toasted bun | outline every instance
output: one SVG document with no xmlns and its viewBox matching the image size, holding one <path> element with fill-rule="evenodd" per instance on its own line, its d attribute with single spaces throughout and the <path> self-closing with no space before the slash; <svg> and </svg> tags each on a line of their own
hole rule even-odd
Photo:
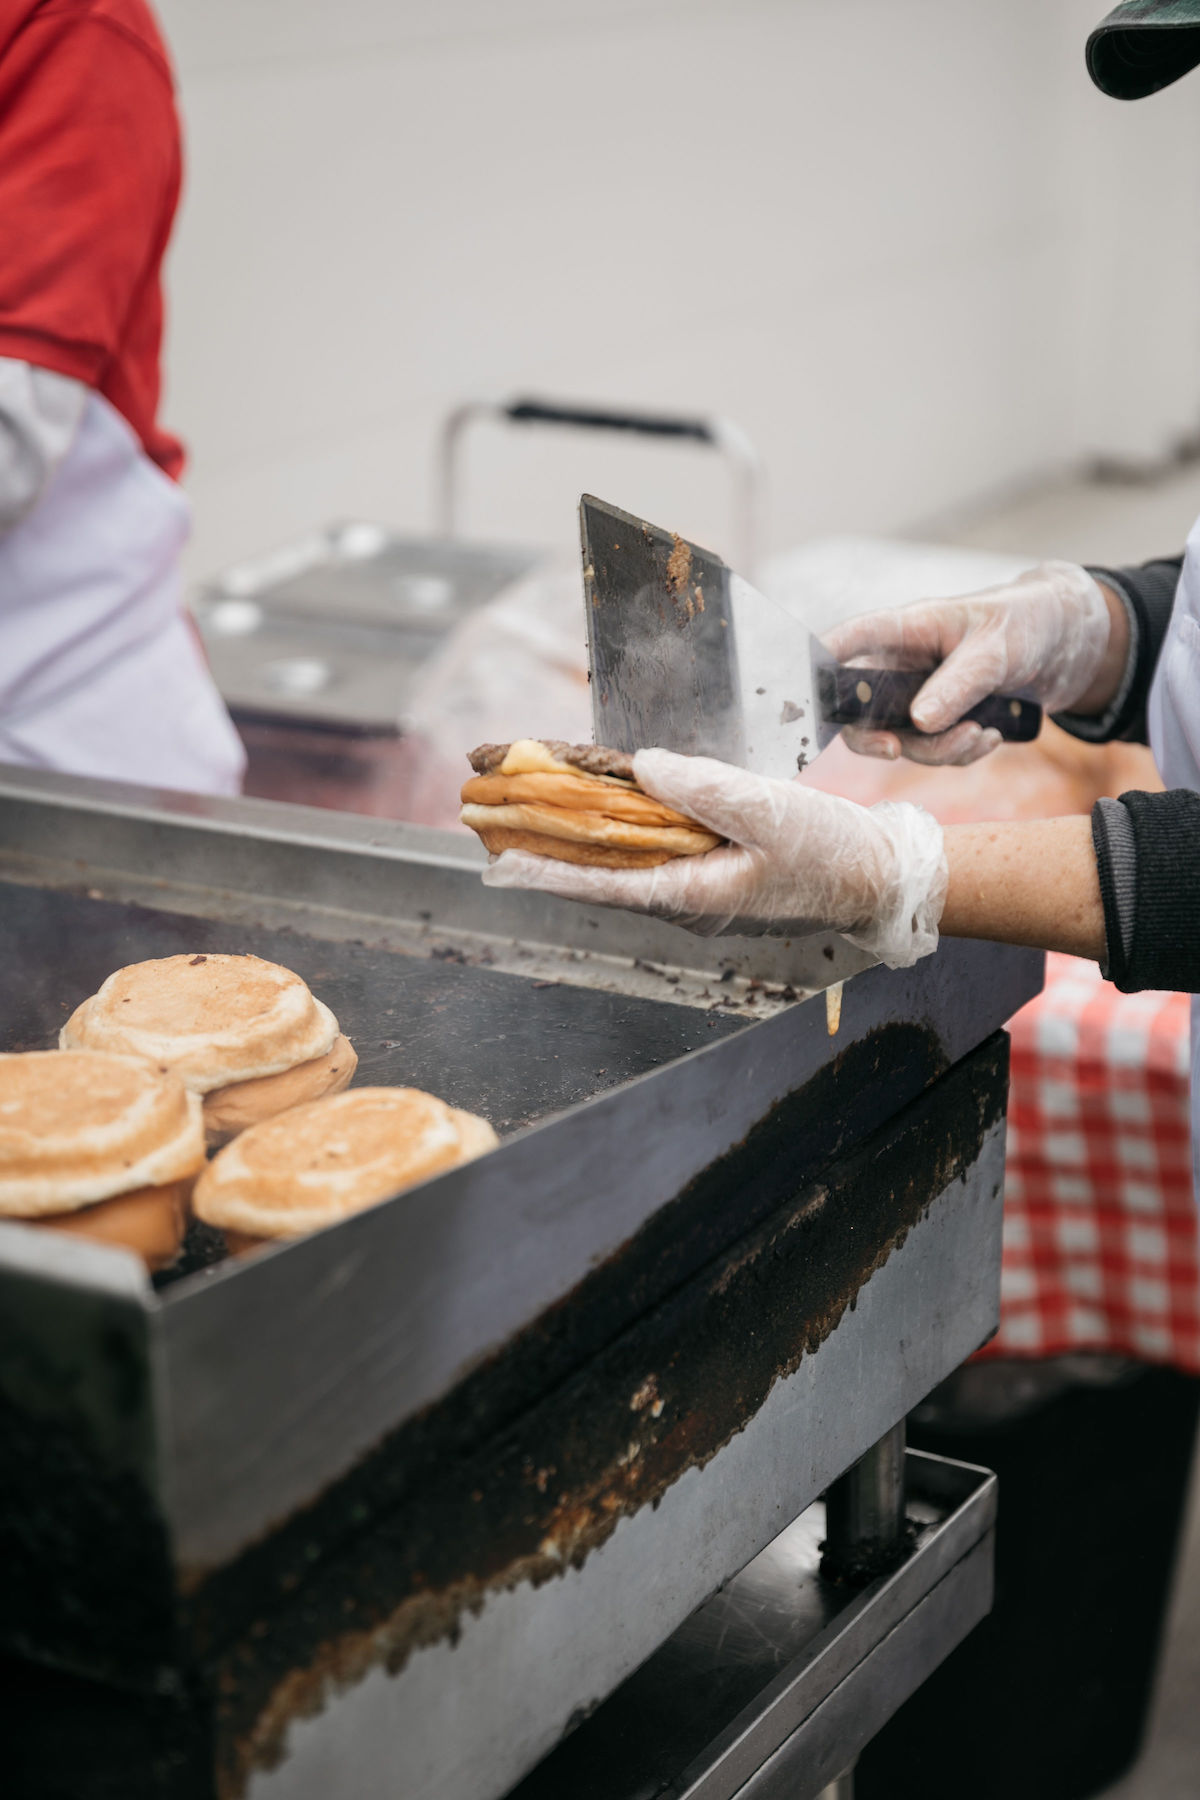
<svg viewBox="0 0 1200 1800">
<path fill-rule="evenodd" d="M 474 1160 L 498 1146 L 499 1140 L 491 1123 L 482 1117 L 460 1109 L 450 1109 L 458 1130 L 460 1153 L 456 1161 L 462 1163 Z"/>
<path fill-rule="evenodd" d="M 171 1265 L 179 1255 L 186 1227 L 187 1200 L 193 1184 L 191 1178 L 176 1183 L 147 1187 L 69 1213 L 43 1217 L 37 1221 L 39 1227 L 133 1250 L 140 1255 L 151 1272 Z"/>
<path fill-rule="evenodd" d="M 533 833 L 553 842 L 644 855 L 650 852 L 654 861 L 661 862 L 676 856 L 699 854 L 716 847 L 722 841 L 714 834 L 694 825 L 636 825 L 603 814 L 529 803 L 496 806 L 464 805 L 461 819 L 482 837 L 492 831 Z M 556 848 L 548 853 L 569 860 L 580 860 Z M 627 861 L 609 866 L 640 866 Z"/>
<path fill-rule="evenodd" d="M 645 826 L 687 826 L 695 829 L 694 823 L 685 815 L 656 801 L 627 781 L 572 772 L 559 773 L 542 771 L 512 776 L 490 775 L 468 779 L 461 791 L 462 802 L 489 805 L 524 803 L 541 804 L 588 814 L 602 813 L 605 818 Z"/>
<path fill-rule="evenodd" d="M 536 855 L 579 864 L 615 868 L 644 868 L 657 866 L 674 859 L 675 852 L 660 850 L 635 851 L 610 848 L 592 842 L 571 842 L 534 831 L 515 830 L 502 826 L 475 826 L 473 826 L 489 853 L 497 856 L 509 849 L 524 850 Z"/>
<path fill-rule="evenodd" d="M 482 1154 L 498 1142 L 488 1122 L 457 1111 L 428 1093 L 408 1088 L 363 1088 L 298 1107 L 243 1132 L 215 1156 L 195 1187 L 193 1205 L 198 1218 L 243 1238 L 292 1237 L 330 1225 L 395 1194 L 399 1190 Z"/>
<path fill-rule="evenodd" d="M 339 1034 L 328 1053 L 278 1074 L 219 1088 L 204 1096 L 203 1107 L 206 1140 L 210 1148 L 220 1146 L 241 1131 L 293 1107 L 342 1092 L 348 1086 L 357 1067 L 358 1057 L 348 1039 Z"/>
<path fill-rule="evenodd" d="M 461 821 L 476 832 L 492 854 L 514 847 L 561 860 L 617 868 L 653 867 L 679 856 L 701 854 L 718 846 L 723 840 L 683 814 L 645 795 L 630 775 L 608 773 L 608 765 L 632 769 L 629 757 L 594 746 L 551 745 L 535 740 L 519 740 L 508 746 L 482 746 L 469 757 L 478 773 L 463 785 Z M 577 758 L 591 763 L 583 768 Z"/>
<path fill-rule="evenodd" d="M 0 1056 L 0 1216 L 33 1219 L 70 1212 L 103 1199 L 192 1177 L 205 1161 L 200 1101 L 186 1092 L 177 1078 L 145 1060 L 100 1053 L 33 1052 Z"/>
<path fill-rule="evenodd" d="M 191 1092 L 203 1094 L 233 1083 L 271 1076 L 328 1054 L 338 1035 L 337 1019 L 294 972 L 251 955 L 180 955 L 131 965 L 115 972 L 74 1013 L 60 1033 L 60 1048 L 98 1050 L 144 1056 L 176 1073 Z"/>
</svg>

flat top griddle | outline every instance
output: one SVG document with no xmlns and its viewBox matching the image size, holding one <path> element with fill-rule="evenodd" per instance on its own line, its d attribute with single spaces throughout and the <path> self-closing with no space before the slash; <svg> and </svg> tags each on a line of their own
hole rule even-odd
<svg viewBox="0 0 1200 1800">
<path fill-rule="evenodd" d="M 423 957 L 381 946 L 219 921 L 127 903 L 4 882 L 0 884 L 0 964 L 5 980 L 5 1009 L 0 1024 L 0 1051 L 52 1049 L 65 1018 L 115 970 L 127 963 L 183 953 L 251 953 L 291 968 L 331 1007 L 360 1057 L 354 1085 L 415 1086 L 488 1118 L 502 1136 L 745 1028 L 753 1013 L 726 1011 L 717 1000 L 706 1010 L 504 973 L 450 946 Z"/>
<path fill-rule="evenodd" d="M 53 1045 L 64 1017 L 119 965 L 178 951 L 251 950 L 296 969 L 333 1008 L 362 1056 L 359 1082 L 415 1083 L 492 1119 L 505 1136 L 497 1150 L 325 1230 L 151 1289 L 130 1257 L 51 1234 L 0 1224 L 0 1286 L 45 1374 L 45 1396 L 78 1395 L 104 1448 L 106 1480 L 138 1483 L 168 1531 L 171 1567 L 186 1584 L 206 1583 L 421 1419 L 486 1389 L 488 1421 L 529 1405 L 749 1231 L 830 1161 L 880 1127 L 978 1046 L 1037 988 L 1040 959 L 994 946 L 951 944 L 910 971 L 867 970 L 846 985 L 840 1009 L 796 994 L 856 973 L 865 959 L 836 938 L 706 941 L 651 919 L 480 886 L 483 850 L 458 836 L 296 808 L 145 792 L 33 771 L 0 771 L 0 966 L 7 980 L 0 1044 Z M 138 1369 L 141 1400 L 134 1416 L 80 1376 L 120 1341 L 111 1379 Z"/>
<path fill-rule="evenodd" d="M 250 950 L 296 969 L 335 1010 L 362 1057 L 359 1082 L 416 1083 L 493 1119 L 505 1136 L 496 1150 L 324 1230 L 151 1288 L 133 1257 L 0 1222 L 0 1425 L 9 1421 L 0 1491 L 0 1559 L 13 1574 L 0 1610 L 0 1643 L 129 1692 L 174 1694 L 203 1674 L 204 1762 L 295 1800 L 311 1706 L 325 1680 L 354 1682 L 353 1705 L 327 1707 L 316 1751 L 324 1769 L 381 1768 L 355 1790 L 486 1800 L 510 1787 L 578 1711 L 606 1693 L 988 1334 L 996 1319 L 1005 1046 L 991 1034 L 1039 985 L 1040 958 L 997 946 L 952 942 L 911 970 L 870 969 L 838 938 L 703 941 L 657 921 L 479 884 L 482 850 L 451 835 L 287 807 L 141 792 L 34 772 L 0 772 L 0 1045 L 53 1045 L 64 1016 L 121 964 L 179 951 Z M 340 1719 L 354 1733 L 355 1757 L 332 1756 Z M 835 1006 L 810 990 L 851 977 Z M 376 1695 L 387 1723 L 358 1729 Z"/>
</svg>

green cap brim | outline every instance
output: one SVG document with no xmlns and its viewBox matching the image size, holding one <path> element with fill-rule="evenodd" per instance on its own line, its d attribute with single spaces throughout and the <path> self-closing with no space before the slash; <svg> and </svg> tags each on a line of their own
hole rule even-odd
<svg viewBox="0 0 1200 1800">
<path fill-rule="evenodd" d="M 1200 64 L 1200 0 L 1127 0 L 1115 8 L 1089 38 L 1086 52 L 1088 69 L 1094 83 L 1107 95 L 1131 101 L 1160 91 Z"/>
</svg>

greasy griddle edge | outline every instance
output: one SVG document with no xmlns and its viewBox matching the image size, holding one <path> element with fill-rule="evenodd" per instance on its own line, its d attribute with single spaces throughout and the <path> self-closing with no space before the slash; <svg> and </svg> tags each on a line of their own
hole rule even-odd
<svg viewBox="0 0 1200 1800">
<path fill-rule="evenodd" d="M 1004 1114 L 1008 1040 L 999 1037 L 962 1064 L 859 1150 L 825 1169 L 819 1187 L 791 1178 L 790 1194 L 769 1216 L 523 1416 L 464 1456 L 429 1443 L 393 1513 L 315 1573 L 291 1606 L 265 1595 L 267 1617 L 221 1659 L 218 1708 L 223 1794 L 237 1794 L 249 1768 L 275 1760 L 289 1720 L 321 1703 L 329 1687 L 356 1680 L 377 1663 L 397 1674 L 414 1648 L 457 1633 L 461 1617 L 493 1590 L 554 1578 L 607 1540 L 620 1518 L 656 1501 L 688 1468 L 702 1466 L 759 1410 L 771 1386 L 828 1336 L 871 1274 L 905 1238 L 931 1200 L 972 1163 L 986 1130 Z M 737 1165 L 748 1149 L 760 1158 L 761 1203 L 786 1180 L 775 1119 L 723 1171 L 727 1185 L 738 1191 Z"/>
<path fill-rule="evenodd" d="M 945 1058 L 931 1030 L 895 1022 L 853 1042 L 768 1113 L 742 1141 L 702 1172 L 619 1248 L 440 1400 L 404 1422 L 351 1471 L 243 1556 L 192 1583 L 187 1622 L 204 1654 L 226 1639 L 263 1603 L 253 1574 L 259 1570 L 274 1591 L 310 1571 L 316 1549 L 341 1541 L 359 1520 L 389 1511 L 447 1457 L 463 1457 L 504 1430 L 708 1263 L 738 1242 L 835 1157 L 895 1116 L 895 1074 L 903 1066 L 914 1093 L 928 1086 L 945 1070 Z"/>
</svg>

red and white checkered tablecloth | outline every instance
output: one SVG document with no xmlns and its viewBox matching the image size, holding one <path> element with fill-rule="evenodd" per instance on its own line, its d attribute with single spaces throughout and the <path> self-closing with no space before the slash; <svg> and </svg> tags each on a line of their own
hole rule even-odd
<svg viewBox="0 0 1200 1800">
<path fill-rule="evenodd" d="M 1000 1331 L 980 1355 L 1048 1356 L 1081 1349 L 1113 1351 L 1200 1374 L 1200 1240 L 1192 1181 L 1189 1123 L 1188 996 L 1153 992 L 1125 996 L 1103 980 L 1095 964 L 1054 954 L 1047 961 L 1046 989 L 1013 1019 Z"/>
</svg>

